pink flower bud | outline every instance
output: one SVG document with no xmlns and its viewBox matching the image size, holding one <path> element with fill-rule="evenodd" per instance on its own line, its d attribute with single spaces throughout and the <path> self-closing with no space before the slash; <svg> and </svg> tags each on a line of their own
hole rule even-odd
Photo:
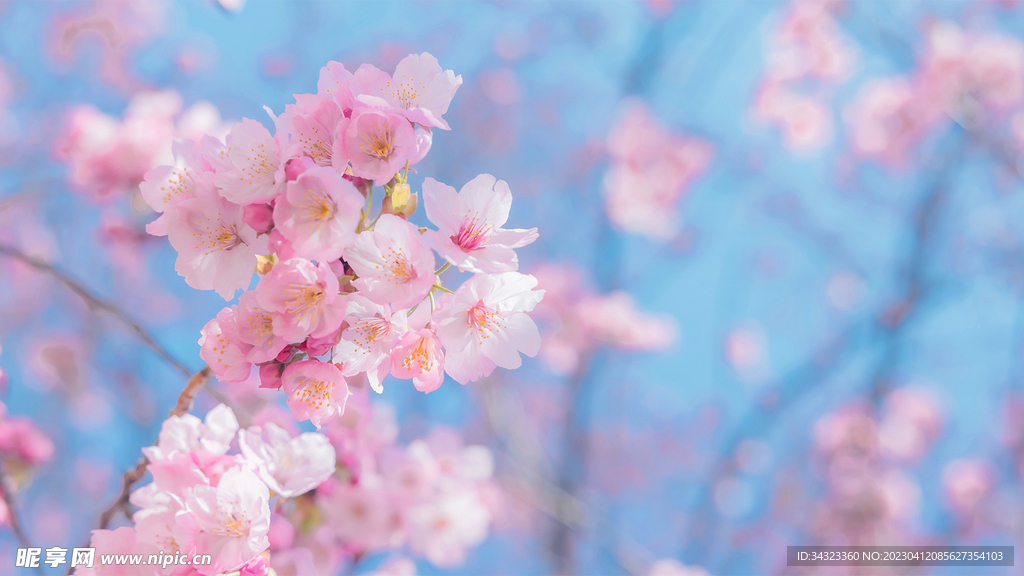
<svg viewBox="0 0 1024 576">
<path fill-rule="evenodd" d="M 266 233 L 270 231 L 273 226 L 273 211 L 271 206 L 267 204 L 250 204 L 243 207 L 243 222 L 247 224 L 251 227 L 258 233 Z"/>
<path fill-rule="evenodd" d="M 278 362 L 270 362 L 259 366 L 259 374 L 261 383 L 259 388 L 275 389 L 279 389 L 282 384 L 281 376 L 283 372 L 284 365 Z M 290 350 L 287 349 L 278 355 L 290 355 Z"/>
<path fill-rule="evenodd" d="M 285 173 L 287 181 L 294 181 L 303 173 L 307 170 L 316 166 L 315 161 L 311 158 L 304 156 L 290 160 L 286 166 Z"/>
</svg>

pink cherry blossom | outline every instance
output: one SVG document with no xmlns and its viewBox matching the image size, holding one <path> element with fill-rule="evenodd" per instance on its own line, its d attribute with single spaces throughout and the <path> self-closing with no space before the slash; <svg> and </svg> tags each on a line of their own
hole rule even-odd
<svg viewBox="0 0 1024 576">
<path fill-rule="evenodd" d="M 402 116 L 383 109 L 364 107 L 355 110 L 350 118 L 338 128 L 342 130 L 340 152 L 350 160 L 352 172 L 354 176 L 386 183 L 417 153 L 417 143 L 413 126 Z"/>
<path fill-rule="evenodd" d="M 237 327 L 235 317 L 237 307 L 229 307 L 221 310 L 215 319 L 208 322 L 201 331 L 200 346 L 200 356 L 211 368 L 216 376 L 223 381 L 237 381 L 244 380 L 250 374 L 252 363 L 248 359 L 248 355 L 253 348 L 251 344 L 244 342 Z"/>
<path fill-rule="evenodd" d="M 354 83 L 359 94 L 382 99 L 388 104 L 401 111 L 412 122 L 428 127 L 437 127 L 447 130 L 451 128 L 442 117 L 448 110 L 450 103 L 462 81 L 461 75 L 456 77 L 451 70 L 443 71 L 437 60 L 427 52 L 419 55 L 412 54 L 403 59 L 397 66 L 393 77 L 369 64 L 362 64 L 354 75 Z"/>
<path fill-rule="evenodd" d="M 213 185 L 214 172 L 204 170 L 203 162 L 199 157 L 198 143 L 191 140 L 178 140 L 171 146 L 176 162 L 175 166 L 159 166 L 146 172 L 144 180 L 139 186 L 140 193 L 149 206 L 156 212 L 164 214 L 166 209 L 187 198 L 193 197 L 200 186 L 210 190 Z M 167 228 L 169 224 L 169 214 L 162 216 L 147 226 L 147 233 L 160 236 L 167 235 Z"/>
<path fill-rule="evenodd" d="M 298 421 L 309 420 L 319 429 L 324 421 L 332 417 L 343 413 L 349 393 L 348 386 L 340 369 L 335 364 L 313 360 L 303 360 L 290 365 L 285 370 L 282 377 L 284 391 L 289 395 L 287 403 Z"/>
<path fill-rule="evenodd" d="M 349 297 L 345 320 L 347 324 L 335 349 L 335 356 L 344 366 L 343 371 L 346 376 L 354 376 L 364 371 L 373 389 L 379 393 L 383 391 L 382 380 L 392 369 L 391 351 L 407 327 L 407 315 L 403 310 L 393 314 L 389 306 L 376 304 L 358 293 Z"/>
<path fill-rule="evenodd" d="M 544 290 L 533 290 L 538 281 L 532 276 L 510 272 L 496 275 L 477 274 L 463 284 L 455 293 L 451 305 L 436 312 L 434 316 L 437 332 L 446 350 L 445 371 L 462 385 L 488 375 L 498 366 L 508 369 L 518 368 L 521 364 L 520 351 L 532 357 L 539 352 L 541 339 L 537 326 L 525 313 L 533 310 L 543 297 Z"/>
<path fill-rule="evenodd" d="M 184 502 L 186 510 L 178 515 L 178 521 L 191 530 L 197 553 L 212 555 L 213 564 L 195 567 L 203 576 L 211 576 L 236 569 L 270 546 L 267 536 L 270 522 L 269 495 L 267 486 L 251 471 L 244 467 L 236 467 L 225 473 L 217 486 L 196 486 Z"/>
<path fill-rule="evenodd" d="M 274 210 L 274 221 L 277 228 L 290 242 L 297 255 L 308 259 L 326 262 L 340 258 L 344 250 L 356 241 L 356 230 L 364 200 L 352 184 L 342 178 L 331 169 L 318 167 L 307 170 L 294 181 L 287 184 L 285 193 L 277 200 Z"/>
<path fill-rule="evenodd" d="M 994 473 L 986 462 L 975 459 L 958 459 L 950 462 L 943 468 L 942 477 L 942 483 L 947 501 L 958 514 L 970 514 L 990 491 L 994 484 Z"/>
<path fill-rule="evenodd" d="M 861 156 L 878 159 L 894 167 L 906 166 L 910 150 L 923 139 L 928 127 L 927 110 L 919 107 L 914 85 L 903 76 L 869 80 L 863 84 L 853 102 L 845 111 L 846 121 L 850 127 L 853 147 Z"/>
<path fill-rule="evenodd" d="M 612 223 L 619 228 L 663 241 L 676 233 L 678 226 L 673 219 L 676 203 L 688 190 L 692 183 L 708 169 L 714 154 L 713 146 L 703 139 L 673 134 L 659 126 L 645 104 L 637 101 L 628 102 L 620 118 L 608 134 L 607 147 L 613 163 L 604 180 L 607 213 Z"/>
<path fill-rule="evenodd" d="M 354 98 L 351 85 L 354 76 L 342 64 L 336 61 L 331 61 L 321 68 L 317 85 L 319 95 L 330 95 L 339 105 L 343 111 L 353 108 Z"/>
<path fill-rule="evenodd" d="M 451 567 L 459 565 L 465 560 L 467 549 L 477 545 L 486 538 L 490 521 L 490 513 L 482 501 L 471 491 L 443 496 L 409 511 L 410 531 L 410 548 L 414 551 L 422 554 L 435 565 L 441 567 Z"/>
<path fill-rule="evenodd" d="M 252 347 L 246 354 L 246 360 L 253 363 L 263 363 L 274 359 L 289 343 L 283 339 L 278 337 L 273 331 L 273 317 L 271 313 L 259 306 L 255 291 L 247 291 L 240 296 L 238 306 L 234 308 L 233 316 L 236 328 L 237 340 Z"/>
<path fill-rule="evenodd" d="M 445 355 L 437 336 L 431 329 L 421 329 L 407 331 L 395 346 L 391 354 L 392 362 L 391 376 L 402 379 L 412 379 L 416 389 L 425 393 L 431 392 L 440 387 L 444 380 L 445 366 Z"/>
<path fill-rule="evenodd" d="M 263 427 L 255 426 L 239 432 L 238 440 L 241 451 L 247 462 L 254 464 L 258 475 L 272 491 L 287 499 L 308 492 L 332 475 L 335 470 L 335 450 L 324 434 L 306 432 L 294 437 L 285 430 L 272 423 L 267 423 Z"/>
<path fill-rule="evenodd" d="M 759 92 L 755 111 L 759 118 L 778 124 L 781 128 L 786 146 L 797 152 L 808 152 L 819 148 L 827 143 L 832 134 L 831 110 L 822 102 L 814 98 L 797 93 L 780 84 L 767 83 Z"/>
<path fill-rule="evenodd" d="M 285 179 L 285 165 L 277 139 L 258 121 L 244 118 L 243 121 L 235 124 L 227 138 L 228 154 L 233 169 L 217 174 L 214 181 L 220 189 L 220 194 L 229 201 L 240 205 L 270 201 L 283 190 Z"/>
<path fill-rule="evenodd" d="M 132 527 L 120 527 L 115 530 L 93 529 L 89 547 L 95 548 L 95 556 L 93 568 L 79 567 L 75 573 L 84 576 L 125 576 L 137 574 L 138 565 L 133 567 L 119 564 L 104 565 L 101 561 L 104 556 L 114 555 L 129 554 L 133 552 L 136 546 L 136 533 Z"/>
<path fill-rule="evenodd" d="M 337 174 L 344 174 L 348 159 L 344 156 L 334 157 L 335 151 L 341 149 L 334 146 L 338 136 L 337 129 L 339 122 L 345 117 L 342 108 L 329 94 L 321 96 L 317 95 L 304 94 L 296 96 L 296 104 L 286 106 L 285 112 L 280 116 L 280 122 L 289 136 L 289 143 L 285 151 L 284 158 L 310 157 L 319 167 L 333 167 Z"/>
<path fill-rule="evenodd" d="M 402 516 L 389 499 L 389 493 L 382 488 L 358 485 L 339 485 L 327 495 L 318 497 L 318 502 L 326 517 L 328 524 L 338 539 L 357 551 L 372 551 L 386 548 L 401 542 Z"/>
<path fill-rule="evenodd" d="M 530 244 L 538 238 L 537 229 L 502 229 L 508 218 L 513 197 L 507 183 L 488 174 L 481 174 L 462 187 L 457 194 L 454 188 L 430 178 L 425 179 L 423 186 L 424 205 L 428 219 L 438 227 L 438 231 L 426 231 L 424 241 L 452 264 L 472 272 L 498 273 L 518 270 L 518 260 L 514 249 Z"/>
<path fill-rule="evenodd" d="M 326 263 L 314 264 L 307 259 L 293 258 L 279 263 L 266 275 L 262 278 L 255 291 L 258 304 L 264 309 L 273 312 L 273 330 L 277 336 L 289 342 L 300 342 L 309 336 L 320 337 L 337 330 L 343 319 L 345 307 L 345 297 L 339 293 L 338 280 Z"/>
<path fill-rule="evenodd" d="M 101 198 L 128 191 L 141 182 L 145 173 L 156 165 L 172 161 L 168 144 L 176 137 L 175 118 L 181 111 L 182 105 L 181 97 L 174 91 L 157 92 L 142 92 L 133 97 L 122 119 L 113 118 L 88 105 L 78 106 L 71 111 L 65 130 L 56 143 L 56 154 L 70 165 L 69 181 L 75 188 L 90 192 Z"/>
<path fill-rule="evenodd" d="M 55 447 L 51 439 L 43 433 L 33 421 L 25 417 L 12 417 L 8 415 L 6 405 L 0 402 L 0 455 L 16 458 L 31 466 L 40 465 L 50 460 L 53 456 Z"/>
<path fill-rule="evenodd" d="M 226 405 L 220 404 L 208 412 L 204 422 L 190 413 L 180 416 L 172 415 L 163 422 L 156 446 L 143 448 L 143 452 L 151 461 L 156 462 L 203 449 L 213 455 L 226 454 L 239 427 L 235 414 Z"/>
<path fill-rule="evenodd" d="M 421 242 L 416 227 L 397 216 L 386 214 L 381 216 L 372 229 L 361 233 L 353 246 L 346 251 L 345 259 L 359 277 L 352 284 L 369 299 L 377 304 L 389 304 L 395 309 L 413 306 L 425 298 L 436 280 L 434 253 Z"/>
<path fill-rule="evenodd" d="M 244 290 L 249 286 L 257 261 L 255 256 L 269 252 L 266 236 L 258 237 L 255 231 L 242 220 L 242 207 L 230 203 L 218 196 L 205 194 L 180 201 L 174 208 L 168 226 L 168 237 L 171 244 L 178 252 L 175 268 L 189 286 L 202 290 L 214 290 L 226 300 L 231 300 L 238 289 Z"/>
</svg>

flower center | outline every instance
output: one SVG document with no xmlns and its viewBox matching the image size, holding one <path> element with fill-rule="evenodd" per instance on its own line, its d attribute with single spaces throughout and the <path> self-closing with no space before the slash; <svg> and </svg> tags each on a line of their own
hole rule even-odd
<svg viewBox="0 0 1024 576">
<path fill-rule="evenodd" d="M 405 369 L 411 372 L 415 363 L 419 374 L 429 373 L 434 370 L 435 362 L 434 351 L 429 338 L 421 336 L 416 345 L 405 357 L 402 362 Z"/>
<path fill-rule="evenodd" d="M 369 132 L 363 131 L 360 145 L 362 152 L 373 157 L 384 160 L 388 158 L 394 151 L 394 138 L 389 127 L 374 121 Z"/>
<path fill-rule="evenodd" d="M 331 219 L 334 215 L 336 211 L 336 202 L 325 194 L 315 194 L 312 189 L 307 189 L 305 208 L 308 219 L 314 222 L 309 224 L 309 228 L 319 228 L 325 220 Z"/>
<path fill-rule="evenodd" d="M 389 335 L 391 331 L 389 322 L 378 316 L 373 318 L 361 319 L 354 322 L 353 327 L 355 334 L 354 342 L 359 346 L 366 349 L 372 343 Z"/>
<path fill-rule="evenodd" d="M 496 334 L 500 333 L 502 329 L 506 328 L 506 324 L 503 318 L 494 310 L 486 306 L 481 299 L 474 307 L 469 310 L 467 324 L 471 330 L 473 330 L 481 341 L 489 338 L 492 334 Z"/>
<path fill-rule="evenodd" d="M 466 217 L 457 233 L 449 238 L 465 252 L 469 252 L 481 248 L 493 234 L 493 230 L 487 224 L 485 220 L 481 220 L 477 214 L 470 218 Z"/>
<path fill-rule="evenodd" d="M 327 409 L 331 407 L 330 397 L 330 393 L 333 386 L 333 382 L 309 379 L 304 386 L 297 394 L 297 399 L 305 404 L 311 409 L 320 409 L 326 404 Z"/>
</svg>

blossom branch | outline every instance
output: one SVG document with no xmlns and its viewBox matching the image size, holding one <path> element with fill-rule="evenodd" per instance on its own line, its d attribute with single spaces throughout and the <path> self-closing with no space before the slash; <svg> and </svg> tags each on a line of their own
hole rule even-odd
<svg viewBox="0 0 1024 576">
<path fill-rule="evenodd" d="M 142 479 L 146 472 L 149 462 L 148 458 L 144 457 L 134 467 L 124 473 L 121 490 L 115 502 L 101 513 L 97 529 L 107 529 L 116 513 L 120 511 L 130 520 L 133 514 L 130 507 L 130 494 L 135 483 Z M 191 377 L 179 396 L 174 407 L 169 411 L 168 416 L 182 416 L 190 411 L 195 397 L 198 393 L 209 381 L 212 376 L 212 371 L 208 365 Z"/>
</svg>

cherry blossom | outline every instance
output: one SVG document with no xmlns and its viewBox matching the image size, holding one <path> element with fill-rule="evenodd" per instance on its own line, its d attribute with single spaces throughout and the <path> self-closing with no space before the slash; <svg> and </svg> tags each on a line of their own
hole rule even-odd
<svg viewBox="0 0 1024 576">
<path fill-rule="evenodd" d="M 450 103 L 462 81 L 461 75 L 456 77 L 451 70 L 443 71 L 436 58 L 427 53 L 417 55 L 409 55 L 397 64 L 394 77 L 368 64 L 361 65 L 353 76 L 358 94 L 381 99 L 402 112 L 411 121 L 427 127 L 437 127 L 447 130 L 451 128 L 442 117 L 448 110 Z"/>
<path fill-rule="evenodd" d="M 257 260 L 256 255 L 268 253 L 267 239 L 260 236 L 242 220 L 242 208 L 217 195 L 202 195 L 180 201 L 174 208 L 167 230 L 170 243 L 178 252 L 175 269 L 191 287 L 202 290 L 214 290 L 226 300 L 231 300 L 238 289 L 245 289 L 249 286 Z"/>
<path fill-rule="evenodd" d="M 457 566 L 464 561 L 467 550 L 483 541 L 487 534 L 490 517 L 487 507 L 473 494 L 451 494 L 413 509 L 410 513 L 410 548 L 423 555 L 434 564 L 440 567 Z"/>
<path fill-rule="evenodd" d="M 239 305 L 233 309 L 232 317 L 235 327 L 232 336 L 238 341 L 250 347 L 246 354 L 245 359 L 249 362 L 258 364 L 272 360 L 289 344 L 286 340 L 278 337 L 273 330 L 273 314 L 259 306 L 255 291 L 246 291 L 239 299 Z M 244 345 L 238 344 L 240 348 L 244 349 Z"/>
<path fill-rule="evenodd" d="M 425 179 L 423 186 L 424 204 L 427 216 L 439 229 L 424 233 L 424 241 L 452 264 L 469 272 L 499 273 L 517 270 L 519 262 L 514 249 L 530 244 L 538 238 L 537 229 L 502 229 L 508 218 L 513 197 L 507 183 L 488 174 L 482 174 L 470 181 L 457 194 L 454 188 L 430 178 Z"/>
<path fill-rule="evenodd" d="M 376 222 L 373 230 L 362 232 L 352 247 L 346 251 L 345 259 L 359 277 L 352 284 L 371 301 L 380 304 L 389 304 L 395 309 L 413 306 L 423 300 L 435 282 L 435 259 L 430 249 L 420 241 L 419 234 L 413 225 L 396 216 L 385 214 Z"/>
<path fill-rule="evenodd" d="M 190 414 L 179 416 L 173 415 L 163 422 L 157 444 L 151 447 L 143 448 L 143 453 L 152 461 L 159 461 L 169 459 L 175 456 L 203 449 L 213 455 L 219 455 L 227 453 L 231 443 L 239 427 L 238 422 L 233 412 L 226 406 L 221 404 L 208 412 L 204 422 Z"/>
<path fill-rule="evenodd" d="M 335 470 L 335 450 L 325 435 L 313 433 L 303 433 L 293 437 L 290 433 L 273 423 L 267 423 L 262 428 L 255 426 L 239 432 L 238 441 L 241 451 L 247 462 L 255 464 L 259 476 L 273 492 L 289 498 L 308 492 L 332 475 Z"/>
<path fill-rule="evenodd" d="M 416 389 L 427 394 L 439 388 L 444 381 L 445 365 L 445 355 L 437 335 L 431 330 L 425 328 L 417 330 L 410 330 L 404 334 L 395 346 L 391 354 L 392 360 L 391 376 L 402 379 L 412 379 Z"/>
<path fill-rule="evenodd" d="M 254 346 L 243 341 L 235 319 L 235 310 L 230 307 L 219 312 L 216 318 L 208 322 L 201 331 L 200 346 L 200 356 L 220 379 L 226 381 L 238 381 L 243 380 L 250 374 L 252 363 L 247 358 Z"/>
<path fill-rule="evenodd" d="M 217 486 L 196 486 L 185 500 L 185 513 L 178 516 L 178 521 L 188 529 L 197 553 L 212 555 L 213 564 L 196 567 L 197 571 L 205 576 L 209 576 L 236 569 L 270 546 L 267 536 L 270 523 L 269 494 L 267 486 L 251 471 L 244 467 L 235 467 L 224 474 Z"/>
<path fill-rule="evenodd" d="M 243 121 L 235 124 L 227 138 L 228 156 L 232 166 L 231 170 L 217 173 L 215 182 L 224 198 L 237 204 L 246 204 L 269 201 L 282 191 L 285 180 L 285 164 L 282 160 L 282 154 L 278 140 L 259 122 L 251 119 L 243 119 Z"/>
<path fill-rule="evenodd" d="M 349 297 L 345 320 L 347 324 L 335 349 L 336 358 L 344 365 L 343 371 L 346 376 L 352 376 L 364 372 L 373 389 L 379 393 L 383 391 L 382 380 L 391 371 L 392 363 L 391 351 L 407 328 L 407 316 L 404 312 L 392 313 L 389 305 L 377 305 L 358 293 Z"/>
<path fill-rule="evenodd" d="M 336 101 L 328 95 L 322 97 L 317 95 L 296 95 L 296 104 L 287 106 L 279 121 L 285 128 L 290 139 L 284 155 L 287 158 L 310 157 L 318 166 L 325 167 L 333 166 L 337 173 L 343 174 L 347 163 L 347 156 L 333 157 L 336 150 L 337 128 L 344 115 L 343 111 Z"/>
<path fill-rule="evenodd" d="M 343 319 L 345 307 L 345 297 L 339 294 L 338 279 L 325 263 L 314 264 L 308 260 L 300 258 L 292 258 L 276 265 L 260 282 L 255 291 L 257 303 L 264 309 L 273 313 L 273 330 L 276 336 L 291 342 L 300 342 L 309 336 L 320 337 L 337 330 Z"/>
<path fill-rule="evenodd" d="M 349 389 L 340 369 L 335 364 L 313 360 L 303 360 L 290 365 L 284 371 L 282 378 L 284 391 L 289 395 L 287 402 L 297 420 L 302 421 L 309 420 L 319 429 L 325 419 L 342 414 L 349 394 Z"/>
<path fill-rule="evenodd" d="M 445 371 L 462 385 L 488 375 L 498 366 L 508 369 L 518 368 L 521 364 L 520 352 L 532 357 L 539 352 L 541 339 L 537 326 L 525 313 L 533 310 L 543 297 L 544 290 L 534 290 L 538 281 L 532 276 L 511 272 L 493 275 L 476 275 L 459 287 L 450 305 L 433 314 L 437 332 L 446 350 Z"/>
<path fill-rule="evenodd" d="M 351 117 L 339 127 L 342 132 L 340 152 L 351 161 L 352 174 L 360 178 L 388 182 L 418 151 L 417 140 L 412 125 L 403 117 L 386 109 L 363 107 L 354 111 Z"/>
<path fill-rule="evenodd" d="M 280 197 L 274 208 L 274 222 L 276 227 L 289 242 L 297 255 L 311 260 L 330 261 L 340 258 L 345 249 L 352 245 L 357 238 L 356 229 L 364 200 L 351 183 L 338 177 L 332 170 L 325 168 L 313 168 L 304 172 L 294 181 L 288 182 L 285 193 Z"/>
</svg>

